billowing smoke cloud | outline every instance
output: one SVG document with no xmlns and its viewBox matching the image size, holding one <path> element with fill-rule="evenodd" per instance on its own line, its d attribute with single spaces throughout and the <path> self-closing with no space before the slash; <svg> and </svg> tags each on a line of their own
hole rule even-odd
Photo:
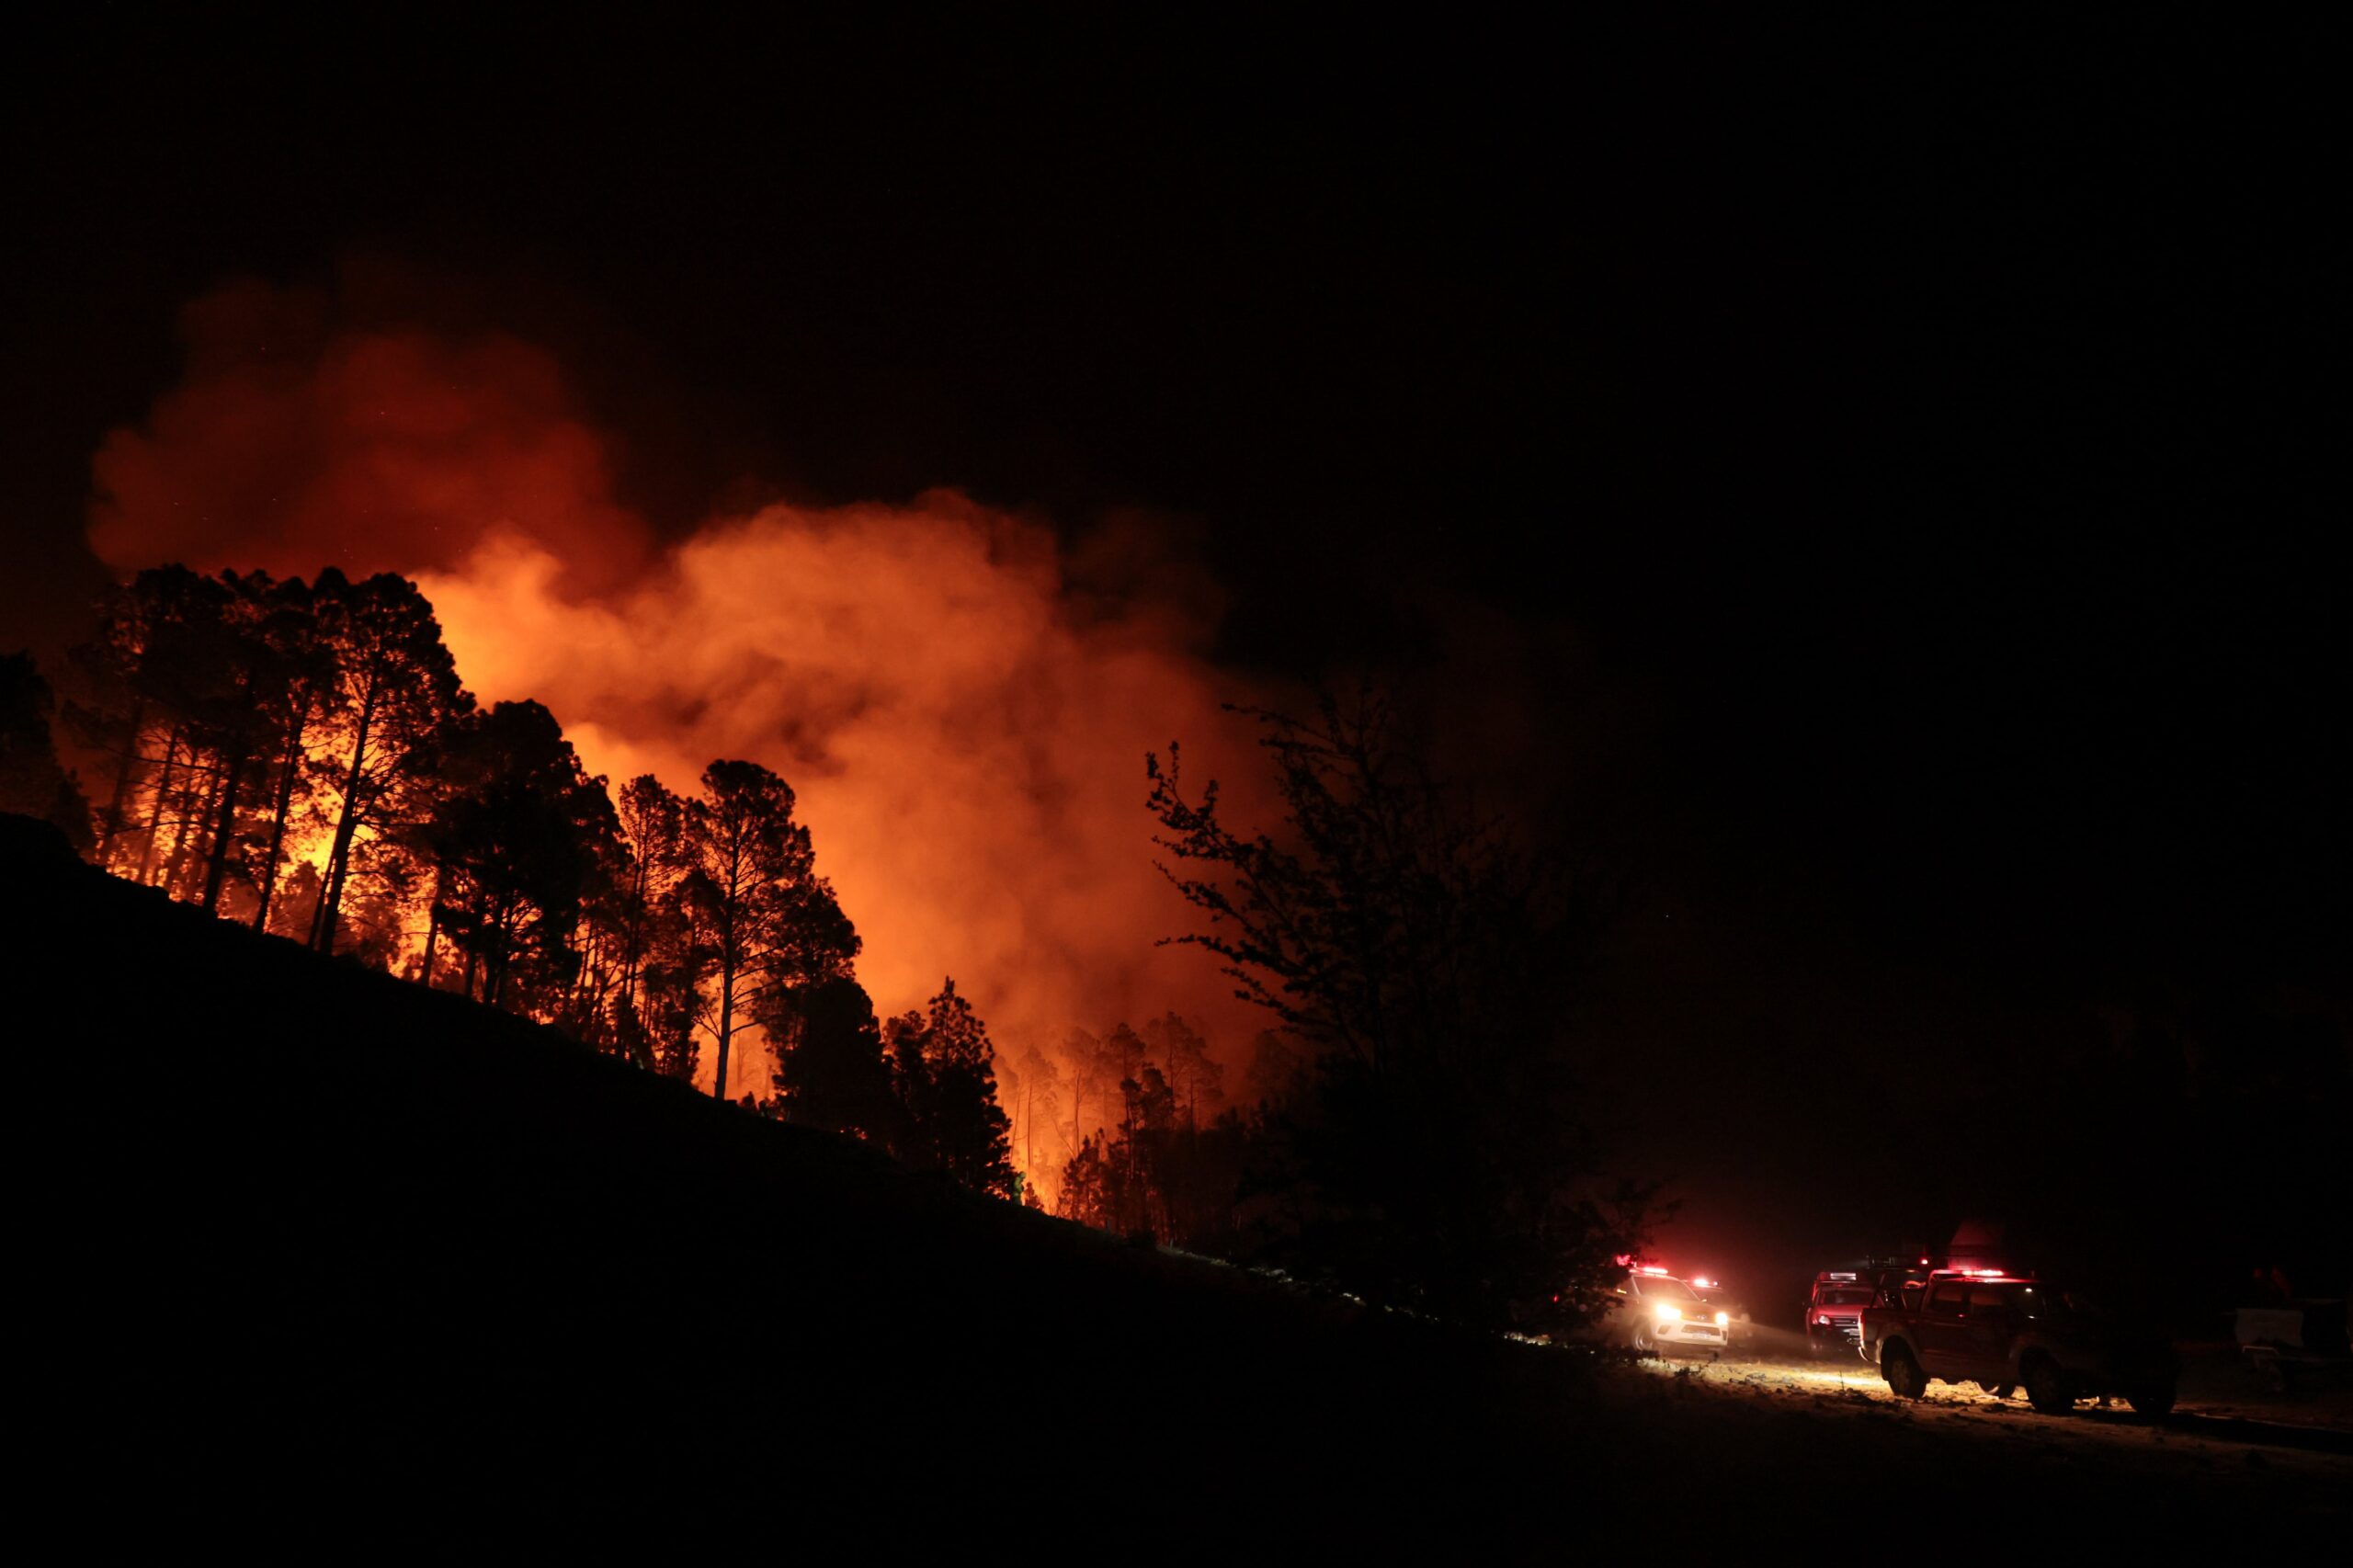
<svg viewBox="0 0 2353 1568">
<path fill-rule="evenodd" d="M 1008 1044 L 1175 1007 L 1206 1018 L 1229 1051 L 1253 1024 L 1199 952 L 1153 946 L 1189 922 L 1152 866 L 1142 754 L 1182 736 L 1190 762 L 1249 796 L 1248 733 L 1219 703 L 1242 692 L 1201 656 L 1213 597 L 1150 526 L 1131 519 L 1069 551 L 1046 526 L 938 491 L 905 506 L 775 506 L 712 521 L 665 551 L 612 494 L 608 443 L 575 408 L 553 358 L 511 338 L 326 330 L 315 302 L 247 285 L 202 301 L 188 312 L 191 371 L 140 430 L 114 432 L 97 455 L 90 540 L 103 560 L 124 572 L 165 561 L 308 574 L 325 564 L 415 574 L 438 609 L 464 679 L 483 701 L 534 696 L 556 711 L 591 767 L 619 781 L 649 769 L 682 790 L 718 756 L 769 764 L 798 790 L 820 858 L 868 943 L 860 971 L 882 1009 L 918 1006 L 951 972 Z M 757 1087 L 753 1062 L 733 1092 Z"/>
<path fill-rule="evenodd" d="M 779 506 L 705 528 L 628 592 L 602 601 L 569 602 L 554 590 L 558 562 L 527 540 L 495 537 L 460 572 L 425 577 L 463 671 L 485 696 L 535 692 L 564 716 L 593 767 L 688 782 L 713 755 L 766 760 L 796 785 L 828 871 L 869 941 L 861 972 L 880 1003 L 904 1006 L 935 991 L 944 971 L 957 973 L 1006 1036 L 1035 1035 L 1180 1005 L 1200 1010 L 1219 994 L 1198 954 L 1154 953 L 1153 939 L 1182 926 L 1183 912 L 1154 872 L 1142 801 L 1142 755 L 1176 733 L 1215 744 L 1231 728 L 1210 670 L 1169 645 L 1158 617 L 1079 621 L 1066 612 L 1063 580 L 1051 535 L 943 493 L 904 507 L 858 506 L 818 512 Z"/>
<path fill-rule="evenodd" d="M 576 412 L 556 360 L 533 346 L 496 335 L 453 339 L 417 330 L 332 331 L 324 296 L 244 282 L 196 301 L 182 315 L 190 367 L 185 382 L 160 400 L 142 428 L 112 431 L 95 458 L 89 541 L 101 561 L 125 573 L 165 562 L 262 568 L 279 574 L 312 574 L 325 565 L 411 573 L 463 561 L 484 533 L 499 528 L 534 539 L 566 562 L 566 586 L 598 590 L 625 580 L 646 557 L 646 528 L 613 498 L 605 438 Z"/>
</svg>

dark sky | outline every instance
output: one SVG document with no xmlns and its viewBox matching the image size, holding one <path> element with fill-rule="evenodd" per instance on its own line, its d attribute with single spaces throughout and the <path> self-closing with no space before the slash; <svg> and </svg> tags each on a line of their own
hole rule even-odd
<svg viewBox="0 0 2353 1568">
<path fill-rule="evenodd" d="M 953 484 L 1076 525 L 1120 504 L 1187 515 L 1236 598 L 1224 652 L 1235 663 L 1309 675 L 1361 658 L 1409 659 L 1433 598 L 1467 598 L 1543 637 L 1569 631 L 1639 712 L 1644 780 L 1671 802 L 1680 855 L 1765 907 L 1829 911 L 1869 941 L 2025 976 L 2114 971 L 2343 977 L 2348 839 L 2337 765 L 2353 667 L 2332 548 L 2344 518 L 2343 255 L 2325 243 L 2345 175 L 2317 32 L 2222 35 L 2188 18 L 1995 35 L 1927 21 L 1793 31 L 1697 17 L 1631 36 L 1448 18 L 1444 32 L 1266 31 L 1247 18 L 1094 17 L 1039 32 L 709 20 L 620 34 L 561 12 L 355 21 L 106 13 L 10 67 L 4 643 L 65 635 L 98 571 L 79 544 L 91 449 L 177 376 L 174 311 L 229 276 L 324 284 L 356 257 L 403 276 L 402 309 L 496 324 L 555 347 L 630 448 L 632 498 L 673 529 L 749 484 L 834 500 Z"/>
</svg>

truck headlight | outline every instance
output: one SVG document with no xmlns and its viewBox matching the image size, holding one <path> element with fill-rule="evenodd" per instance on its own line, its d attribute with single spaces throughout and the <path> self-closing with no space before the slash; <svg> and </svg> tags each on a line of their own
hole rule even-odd
<svg viewBox="0 0 2353 1568">
<path fill-rule="evenodd" d="M 1720 1310 L 1714 1314 L 1714 1322 L 1720 1327 L 1728 1325 L 1730 1319 L 1728 1312 Z"/>
<path fill-rule="evenodd" d="M 1679 1307 L 1668 1302 L 1660 1302 L 1655 1305 L 1656 1317 L 1662 1322 L 1672 1322 L 1680 1320 L 1683 1314 Z"/>
</svg>

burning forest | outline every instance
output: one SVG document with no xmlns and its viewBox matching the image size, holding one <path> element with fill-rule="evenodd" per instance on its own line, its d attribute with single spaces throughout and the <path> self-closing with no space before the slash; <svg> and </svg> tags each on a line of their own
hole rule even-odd
<svg viewBox="0 0 2353 1568">
<path fill-rule="evenodd" d="M 1126 516 L 1066 546 L 1040 524 L 938 492 L 906 506 L 767 506 L 706 522 L 666 546 L 613 497 L 600 437 L 573 411 L 553 358 L 513 339 L 329 328 L 308 298 L 239 285 L 190 307 L 188 379 L 98 453 L 90 542 L 129 575 L 60 673 L 54 741 L 93 785 L 72 826 L 96 865 L 227 920 L 555 1027 L 585 1045 L 770 1117 L 837 1130 L 970 1184 L 1114 1231 L 1230 1253 L 1256 1232 L 1299 1233 L 1310 1187 L 1270 1178 L 1330 1051 L 1407 1094 L 1362 1018 L 1301 1011 L 1280 990 L 1426 946 L 1410 887 L 1434 875 L 1461 905 L 1538 896 L 1500 880 L 1492 833 L 1390 850 L 1433 865 L 1370 864 L 1322 814 L 1444 813 L 1383 698 L 1323 705 L 1320 731 L 1227 702 L 1259 690 L 1204 657 L 1218 595 L 1148 519 Z M 1250 896 L 1330 905 L 1372 893 L 1390 902 L 1377 934 L 1283 932 L 1186 874 L 1202 858 Z M 1178 787 L 1171 734 L 1228 776 L 1197 798 Z M 1489 997 L 1457 995 L 1442 1029 L 1421 995 L 1415 1031 L 1449 1033 Z M 1463 944 L 1503 941 L 1504 927 L 1441 935 L 1459 975 Z M 1531 1274 L 1512 1299 L 1549 1295 Z"/>
<path fill-rule="evenodd" d="M 756 761 L 715 759 L 683 793 L 644 772 L 615 790 L 589 772 L 551 710 L 529 698 L 481 704 L 463 685 L 433 607 L 414 582 L 385 573 L 354 582 L 332 567 L 313 579 L 174 567 L 142 571 L 108 600 L 99 637 L 74 651 L 69 698 L 58 707 L 28 665 L 18 674 L 30 722 L 47 718 L 105 784 L 93 802 L 66 782 L 52 807 L 97 866 L 212 915 L 560 1028 L 585 1045 L 762 1111 L 870 1139 L 983 1189 L 1051 1202 L 1066 1167 L 1096 1172 L 1100 1141 L 1211 1128 L 1227 1108 L 1223 1074 L 1198 1026 L 1174 1011 L 1099 1039 L 1077 1028 L 1005 1051 L 950 976 L 924 1005 L 879 1015 L 858 974 L 868 944 L 825 873 L 792 785 Z M 1150 1223 L 1135 1205 L 1074 1198 L 1083 1217 L 1176 1235 L 1164 1194 Z"/>
<path fill-rule="evenodd" d="M 237 285 L 188 310 L 188 379 L 97 456 L 91 546 L 128 574 L 97 639 L 74 652 L 60 736 L 97 784 L 93 853 L 102 866 L 233 919 L 562 1026 L 599 1048 L 754 1104 L 779 1105 L 779 1068 L 809 1028 L 795 1009 L 824 983 L 880 999 L 881 1025 L 833 999 L 812 1002 L 832 1026 L 878 1038 L 894 1061 L 933 994 L 988 1012 L 1024 1190 L 1051 1202 L 1079 1148 L 1120 1125 L 1120 1085 L 1142 1058 L 1102 1065 L 1090 1032 L 1163 1017 L 1190 1051 L 1160 1063 L 1205 1124 L 1224 1104 L 1197 1087 L 1230 1064 L 1238 1092 L 1259 1027 L 1206 969 L 1154 949 L 1182 908 L 1156 876 L 1134 810 L 1141 756 L 1173 733 L 1239 757 L 1250 735 L 1220 700 L 1254 692 L 1201 657 L 1216 595 L 1146 518 L 1118 517 L 1069 549 L 1040 524 L 939 492 L 904 506 L 767 507 L 710 520 L 668 547 L 613 496 L 605 439 L 575 412 L 553 358 L 511 337 L 331 328 L 317 297 Z M 767 890 L 757 917 L 710 896 L 749 854 Z"/>
</svg>

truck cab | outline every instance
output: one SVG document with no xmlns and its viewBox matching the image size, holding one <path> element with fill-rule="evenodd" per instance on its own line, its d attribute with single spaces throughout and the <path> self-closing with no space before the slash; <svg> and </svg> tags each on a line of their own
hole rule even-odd
<svg viewBox="0 0 2353 1568">
<path fill-rule="evenodd" d="M 2083 1397 L 2122 1396 L 2142 1415 L 2161 1418 L 2171 1410 L 2179 1367 L 2170 1346 L 2067 1285 L 1994 1269 L 1961 1269 L 1933 1272 L 1912 1302 L 1889 1298 L 1862 1314 L 1863 1354 L 1879 1364 L 1892 1390 L 1902 1398 L 1920 1399 L 1932 1382 L 1972 1383 L 1999 1398 L 2022 1386 L 2037 1411 L 2063 1413 Z"/>
<path fill-rule="evenodd" d="M 1689 1284 L 1658 1266 L 1632 1267 L 1616 1291 L 1616 1332 L 1624 1344 L 1641 1355 L 1655 1355 L 1682 1351 L 1722 1352 L 1729 1346 L 1729 1312 L 1710 1306 Z"/>
<path fill-rule="evenodd" d="M 1816 1277 L 1809 1294 L 1804 1318 L 1809 1352 L 1816 1358 L 1852 1358 L 1862 1343 L 1862 1313 L 1879 1299 L 1878 1285 L 1866 1268 L 1859 1267 L 1823 1271 Z"/>
</svg>

